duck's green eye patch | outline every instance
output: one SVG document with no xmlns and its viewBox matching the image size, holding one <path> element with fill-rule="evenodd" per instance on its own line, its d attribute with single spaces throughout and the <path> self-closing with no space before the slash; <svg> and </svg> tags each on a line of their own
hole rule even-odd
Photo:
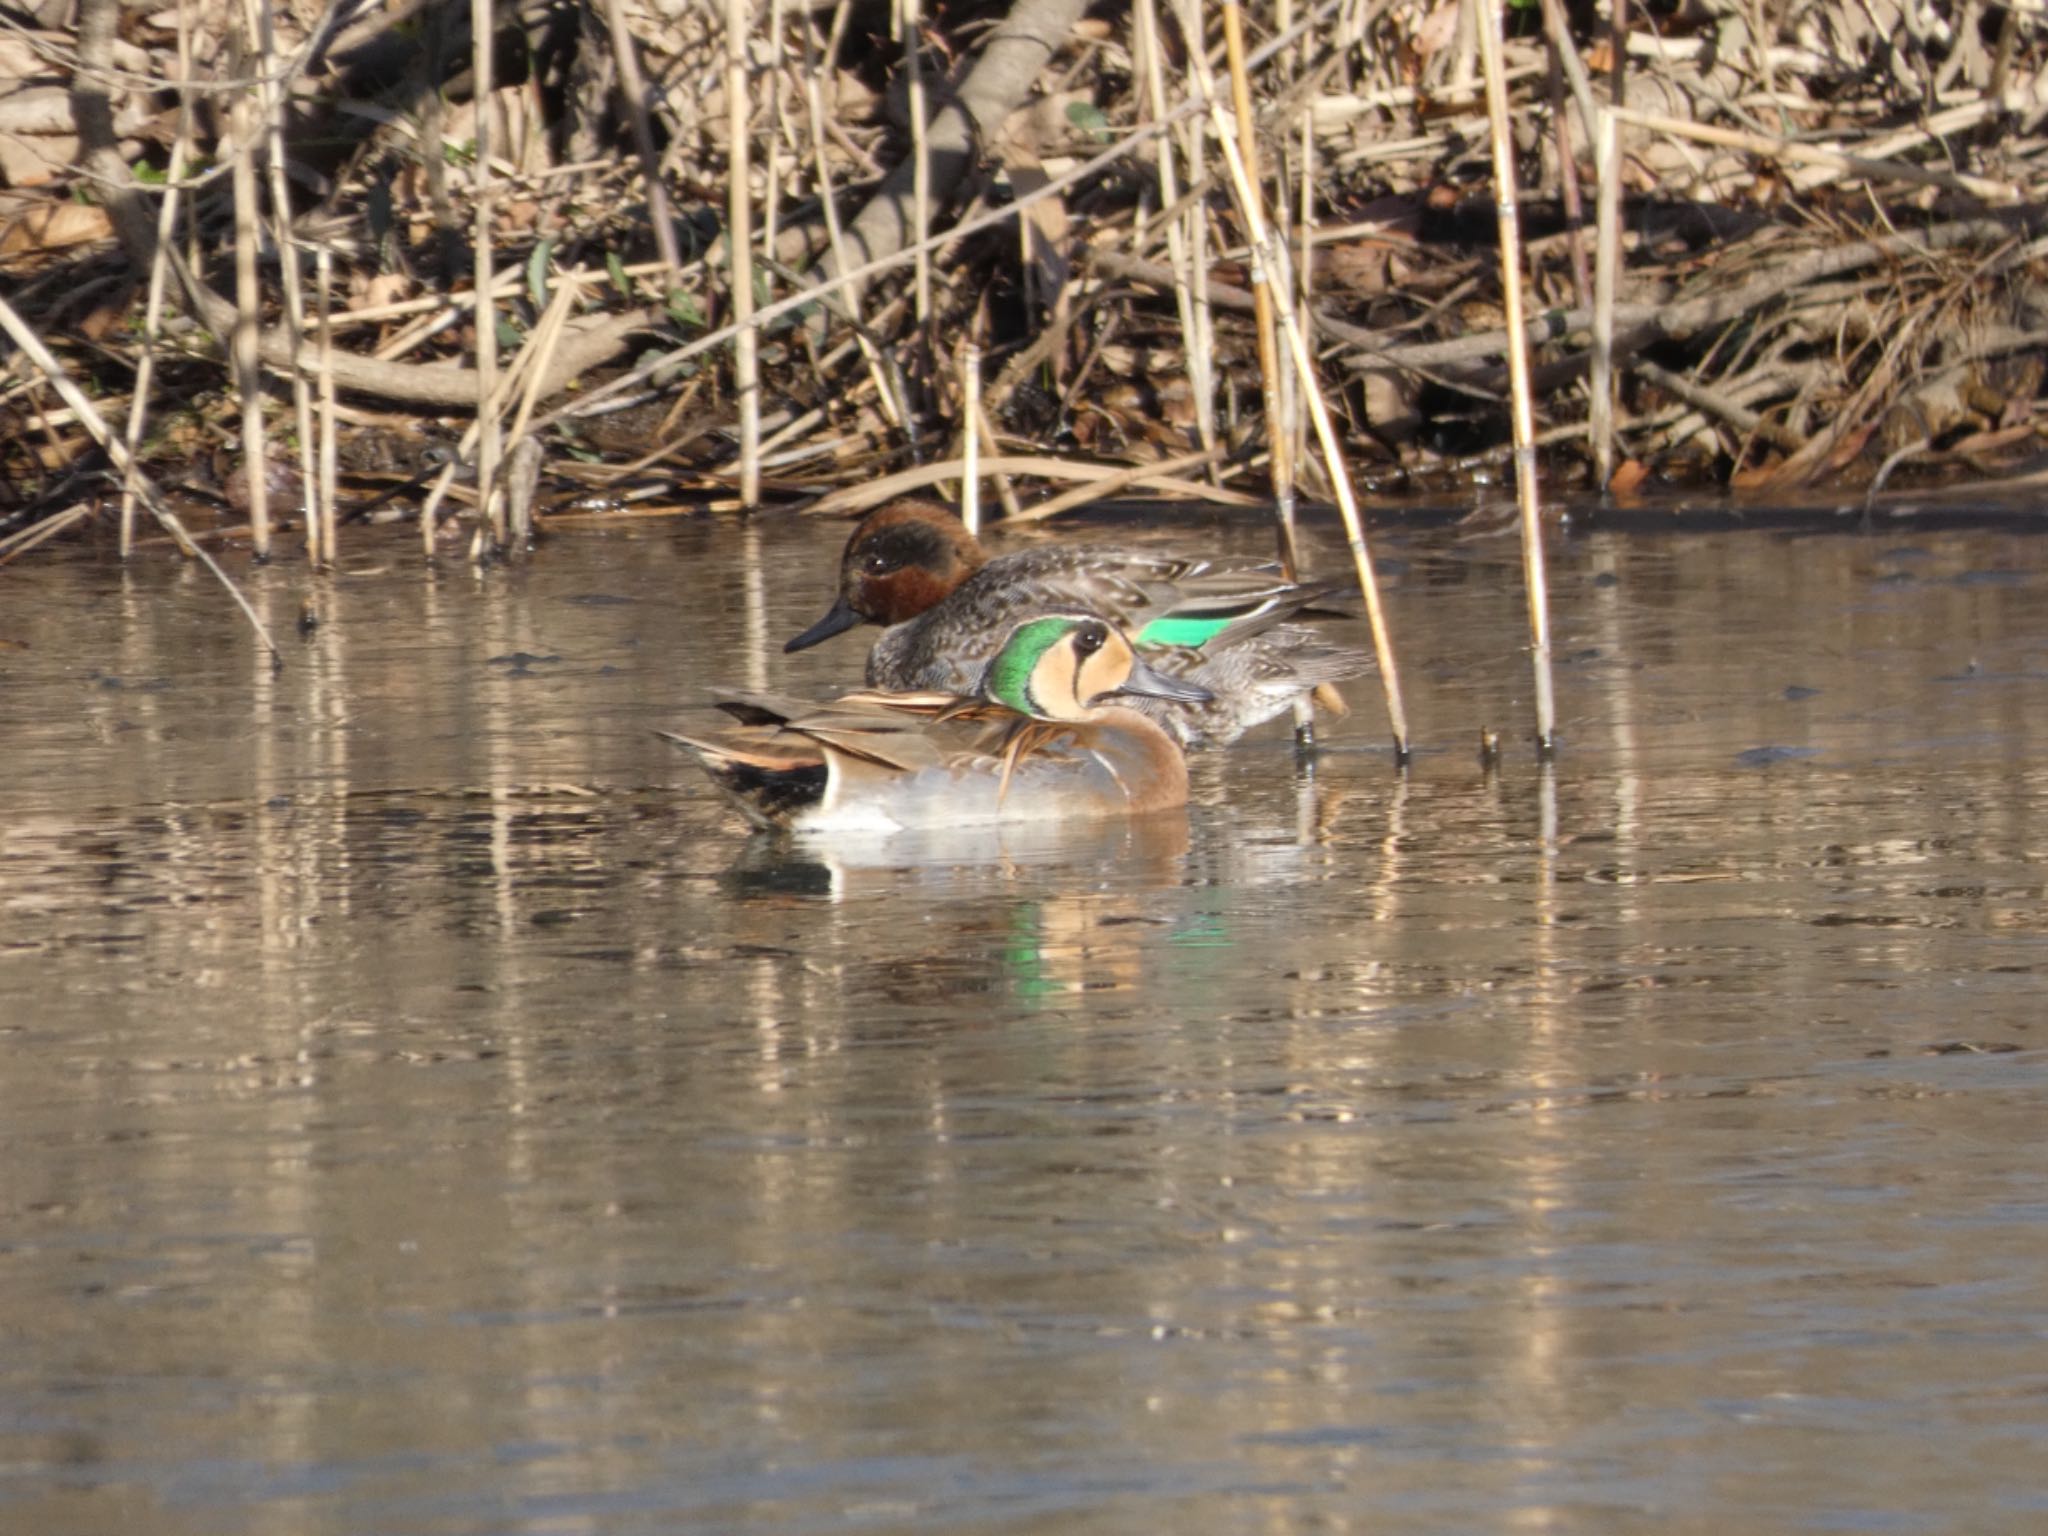
<svg viewBox="0 0 2048 1536">
<path fill-rule="evenodd" d="M 1140 646 L 1199 648 L 1214 638 L 1233 621 L 1228 617 L 1167 617 L 1151 621 L 1135 638 Z"/>
<path fill-rule="evenodd" d="M 1038 712 L 1030 687 L 1032 675 L 1043 656 L 1074 625 L 1070 618 L 1050 617 L 1026 622 L 1016 629 L 990 665 L 984 681 L 983 692 L 989 699 L 1022 713 L 1033 714 Z"/>
</svg>

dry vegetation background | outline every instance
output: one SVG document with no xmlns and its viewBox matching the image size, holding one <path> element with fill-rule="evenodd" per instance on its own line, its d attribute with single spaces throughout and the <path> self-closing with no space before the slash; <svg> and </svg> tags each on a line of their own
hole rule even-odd
<svg viewBox="0 0 2048 1536">
<path fill-rule="evenodd" d="M 519 544 L 528 521 L 652 515 L 766 503 L 848 508 L 923 484 L 956 494 L 970 468 L 1014 516 L 1113 491 L 1256 502 L 1298 470 L 1306 495 L 1332 493 L 1288 374 L 1261 364 L 1249 212 L 1222 153 L 1226 126 L 1248 129 L 1259 186 L 1350 476 L 1379 495 L 1500 476 L 1510 459 L 1502 250 L 1476 5 L 1455 0 L 1260 4 L 1244 11 L 1236 112 L 1222 8 L 1168 1 L 973 0 L 924 13 L 918 0 L 561 0 L 320 6 L 308 0 L 12 0 L 0 22 L 0 560 L 62 531 L 130 530 L 137 506 L 186 541 L 304 535 L 318 561 L 350 520 L 421 516 L 426 538 Z M 1515 169 L 1535 426 L 1549 484 L 1632 493 L 1671 478 L 1767 491 L 1929 473 L 2016 476 L 2031 467 L 2043 423 L 2042 32 L 2037 9 L 1867 0 L 1590 5 L 1548 0 L 1505 8 L 1506 157 Z"/>
</svg>

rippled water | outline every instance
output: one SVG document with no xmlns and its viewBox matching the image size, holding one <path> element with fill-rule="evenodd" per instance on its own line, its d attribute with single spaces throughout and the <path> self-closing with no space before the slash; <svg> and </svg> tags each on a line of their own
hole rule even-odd
<svg viewBox="0 0 2048 1536">
<path fill-rule="evenodd" d="M 2042 973 L 2048 962 L 2048 541 L 2004 532 L 1575 536 L 1554 549 L 1563 751 L 1553 773 L 1533 763 L 1514 546 L 1438 531 L 1380 540 L 1420 757 L 1397 776 L 1370 689 L 1303 776 L 1283 733 L 1197 760 L 1189 815 L 1087 832 L 817 848 L 753 840 L 655 729 L 692 718 L 710 682 L 824 688 L 858 670 L 850 640 L 785 660 L 778 644 L 822 609 L 841 527 L 778 522 L 558 538 L 523 570 L 422 573 L 408 541 L 364 550 L 331 585 L 281 566 L 246 576 L 290 658 L 275 677 L 201 574 L 38 557 L 0 576 L 0 1529 L 42 1533 L 912 1532 L 2038 1531 L 2048 1515 L 2048 1194 L 2036 1146 L 2048 1111 Z M 1203 524 L 1179 537 L 1258 546 L 1262 535 Z M 1509 737 L 1497 774 L 1474 751 L 1485 726 Z M 308 591 L 324 622 L 293 632 Z"/>
</svg>

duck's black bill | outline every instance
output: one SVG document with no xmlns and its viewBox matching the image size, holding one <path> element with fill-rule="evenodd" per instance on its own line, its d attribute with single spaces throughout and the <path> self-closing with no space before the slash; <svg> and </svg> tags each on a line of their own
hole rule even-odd
<svg viewBox="0 0 2048 1536">
<path fill-rule="evenodd" d="M 842 595 L 822 618 L 798 635 L 785 643 L 785 653 L 792 653 L 808 648 L 858 625 L 863 621 Z"/>
<path fill-rule="evenodd" d="M 1143 661 L 1134 659 L 1130 677 L 1115 692 L 1186 703 L 1197 704 L 1212 702 L 1215 694 L 1205 688 L 1183 679 L 1167 676 Z"/>
</svg>

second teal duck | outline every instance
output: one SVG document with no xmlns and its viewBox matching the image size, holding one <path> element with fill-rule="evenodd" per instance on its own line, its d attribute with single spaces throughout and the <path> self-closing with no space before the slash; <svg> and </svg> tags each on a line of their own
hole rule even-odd
<svg viewBox="0 0 2048 1536">
<path fill-rule="evenodd" d="M 842 554 L 837 600 L 822 618 L 785 645 L 799 651 L 863 623 L 887 626 L 868 657 L 865 679 L 872 688 L 969 693 L 1018 621 L 1042 613 L 1075 610 L 1101 614 L 1134 636 L 1149 664 L 1163 674 L 1185 680 L 1206 696 L 1203 700 L 1134 699 L 1130 702 L 1164 726 L 1185 746 L 1227 742 L 1312 695 L 1325 709 L 1342 710 L 1332 684 L 1373 670 L 1370 653 L 1331 641 L 1310 625 L 1287 622 L 1330 593 L 1328 588 L 1286 582 L 1272 563 L 1096 545 L 1044 545 L 991 557 L 946 506 L 923 498 L 901 498 L 870 512 L 855 528 Z"/>
</svg>

